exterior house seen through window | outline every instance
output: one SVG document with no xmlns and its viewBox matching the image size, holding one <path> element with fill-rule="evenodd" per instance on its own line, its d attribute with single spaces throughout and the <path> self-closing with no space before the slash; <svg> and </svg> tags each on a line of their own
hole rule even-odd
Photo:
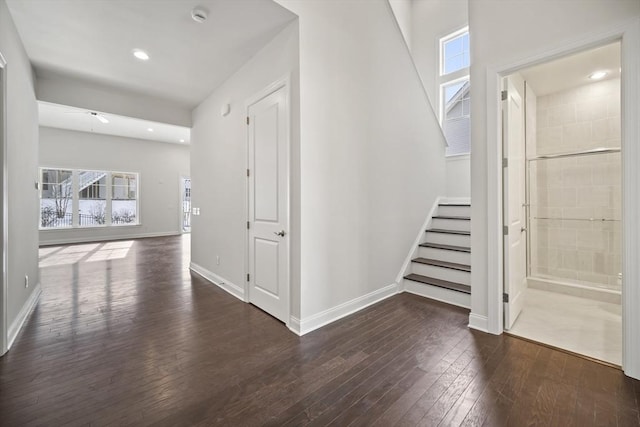
<svg viewBox="0 0 640 427">
<path fill-rule="evenodd" d="M 439 103 L 440 107 L 440 122 L 448 145 L 446 151 L 446 155 L 453 155 L 466 154 L 470 152 L 470 91 L 469 68 L 470 63 L 469 44 L 469 29 L 465 28 L 440 39 L 440 75 L 439 79 L 440 89 Z"/>
<path fill-rule="evenodd" d="M 41 183 L 40 224 L 40 229 L 53 229 L 85 227 L 131 225 L 139 224 L 138 213 L 138 174 L 121 172 L 40 168 Z"/>
</svg>

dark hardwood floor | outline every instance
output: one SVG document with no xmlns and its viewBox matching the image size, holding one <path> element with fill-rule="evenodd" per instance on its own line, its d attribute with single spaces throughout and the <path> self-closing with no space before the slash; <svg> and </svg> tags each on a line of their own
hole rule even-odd
<svg viewBox="0 0 640 427">
<path fill-rule="evenodd" d="M 188 236 L 60 247 L 42 248 L 42 298 L 9 353 L 0 359 L 0 425 L 5 426 L 115 425 L 342 426 L 437 426 L 475 425 L 639 426 L 640 383 L 611 368 L 509 336 L 492 336 L 467 329 L 468 311 L 403 293 L 302 337 L 294 336 L 284 325 L 250 305 L 241 302 L 188 271 Z"/>
</svg>

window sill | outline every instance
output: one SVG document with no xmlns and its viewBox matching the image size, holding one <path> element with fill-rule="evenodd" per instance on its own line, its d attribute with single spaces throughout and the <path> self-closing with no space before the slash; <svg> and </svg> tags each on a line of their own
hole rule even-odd
<svg viewBox="0 0 640 427">
<path fill-rule="evenodd" d="M 74 230 L 74 231 L 83 230 L 108 229 L 130 228 L 137 227 L 141 227 L 143 224 L 125 224 L 121 225 L 114 225 L 106 226 L 108 225 L 86 226 L 69 227 L 49 228 L 39 228 L 39 232 L 54 232 Z"/>
<path fill-rule="evenodd" d="M 459 154 L 445 155 L 445 158 L 448 160 L 458 160 L 469 159 L 471 153 L 463 153 Z"/>
</svg>

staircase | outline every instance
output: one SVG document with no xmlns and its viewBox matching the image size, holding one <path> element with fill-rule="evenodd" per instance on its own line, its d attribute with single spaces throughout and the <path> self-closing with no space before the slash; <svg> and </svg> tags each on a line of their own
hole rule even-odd
<svg viewBox="0 0 640 427">
<path fill-rule="evenodd" d="M 81 171 L 78 175 L 78 191 L 82 191 L 94 183 L 102 179 L 106 174 L 106 172 L 96 171 Z M 62 182 L 61 185 L 63 190 L 63 194 L 71 194 L 72 190 L 73 175 Z"/>
<path fill-rule="evenodd" d="M 470 260 L 470 203 L 440 203 L 429 227 L 425 232 L 424 242 L 419 245 L 416 257 L 412 259 L 410 268 L 411 273 L 404 276 L 405 291 L 426 297 L 462 307 L 470 308 L 470 295 L 471 291 L 470 282 L 471 275 Z"/>
</svg>

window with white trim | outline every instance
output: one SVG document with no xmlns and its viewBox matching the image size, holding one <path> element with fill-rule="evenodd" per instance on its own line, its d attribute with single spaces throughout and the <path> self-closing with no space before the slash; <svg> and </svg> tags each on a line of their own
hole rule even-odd
<svg viewBox="0 0 640 427">
<path fill-rule="evenodd" d="M 41 189 L 40 194 L 40 229 L 52 229 L 130 225 L 139 225 L 138 204 L 138 173 L 88 170 L 78 170 L 47 168 L 40 168 Z"/>
<path fill-rule="evenodd" d="M 440 91 L 439 95 L 440 117 L 440 123 L 448 145 L 446 151 L 447 156 L 470 153 L 470 84 L 469 73 L 470 57 L 468 28 L 463 28 L 440 39 L 440 70 L 439 81 Z"/>
</svg>

